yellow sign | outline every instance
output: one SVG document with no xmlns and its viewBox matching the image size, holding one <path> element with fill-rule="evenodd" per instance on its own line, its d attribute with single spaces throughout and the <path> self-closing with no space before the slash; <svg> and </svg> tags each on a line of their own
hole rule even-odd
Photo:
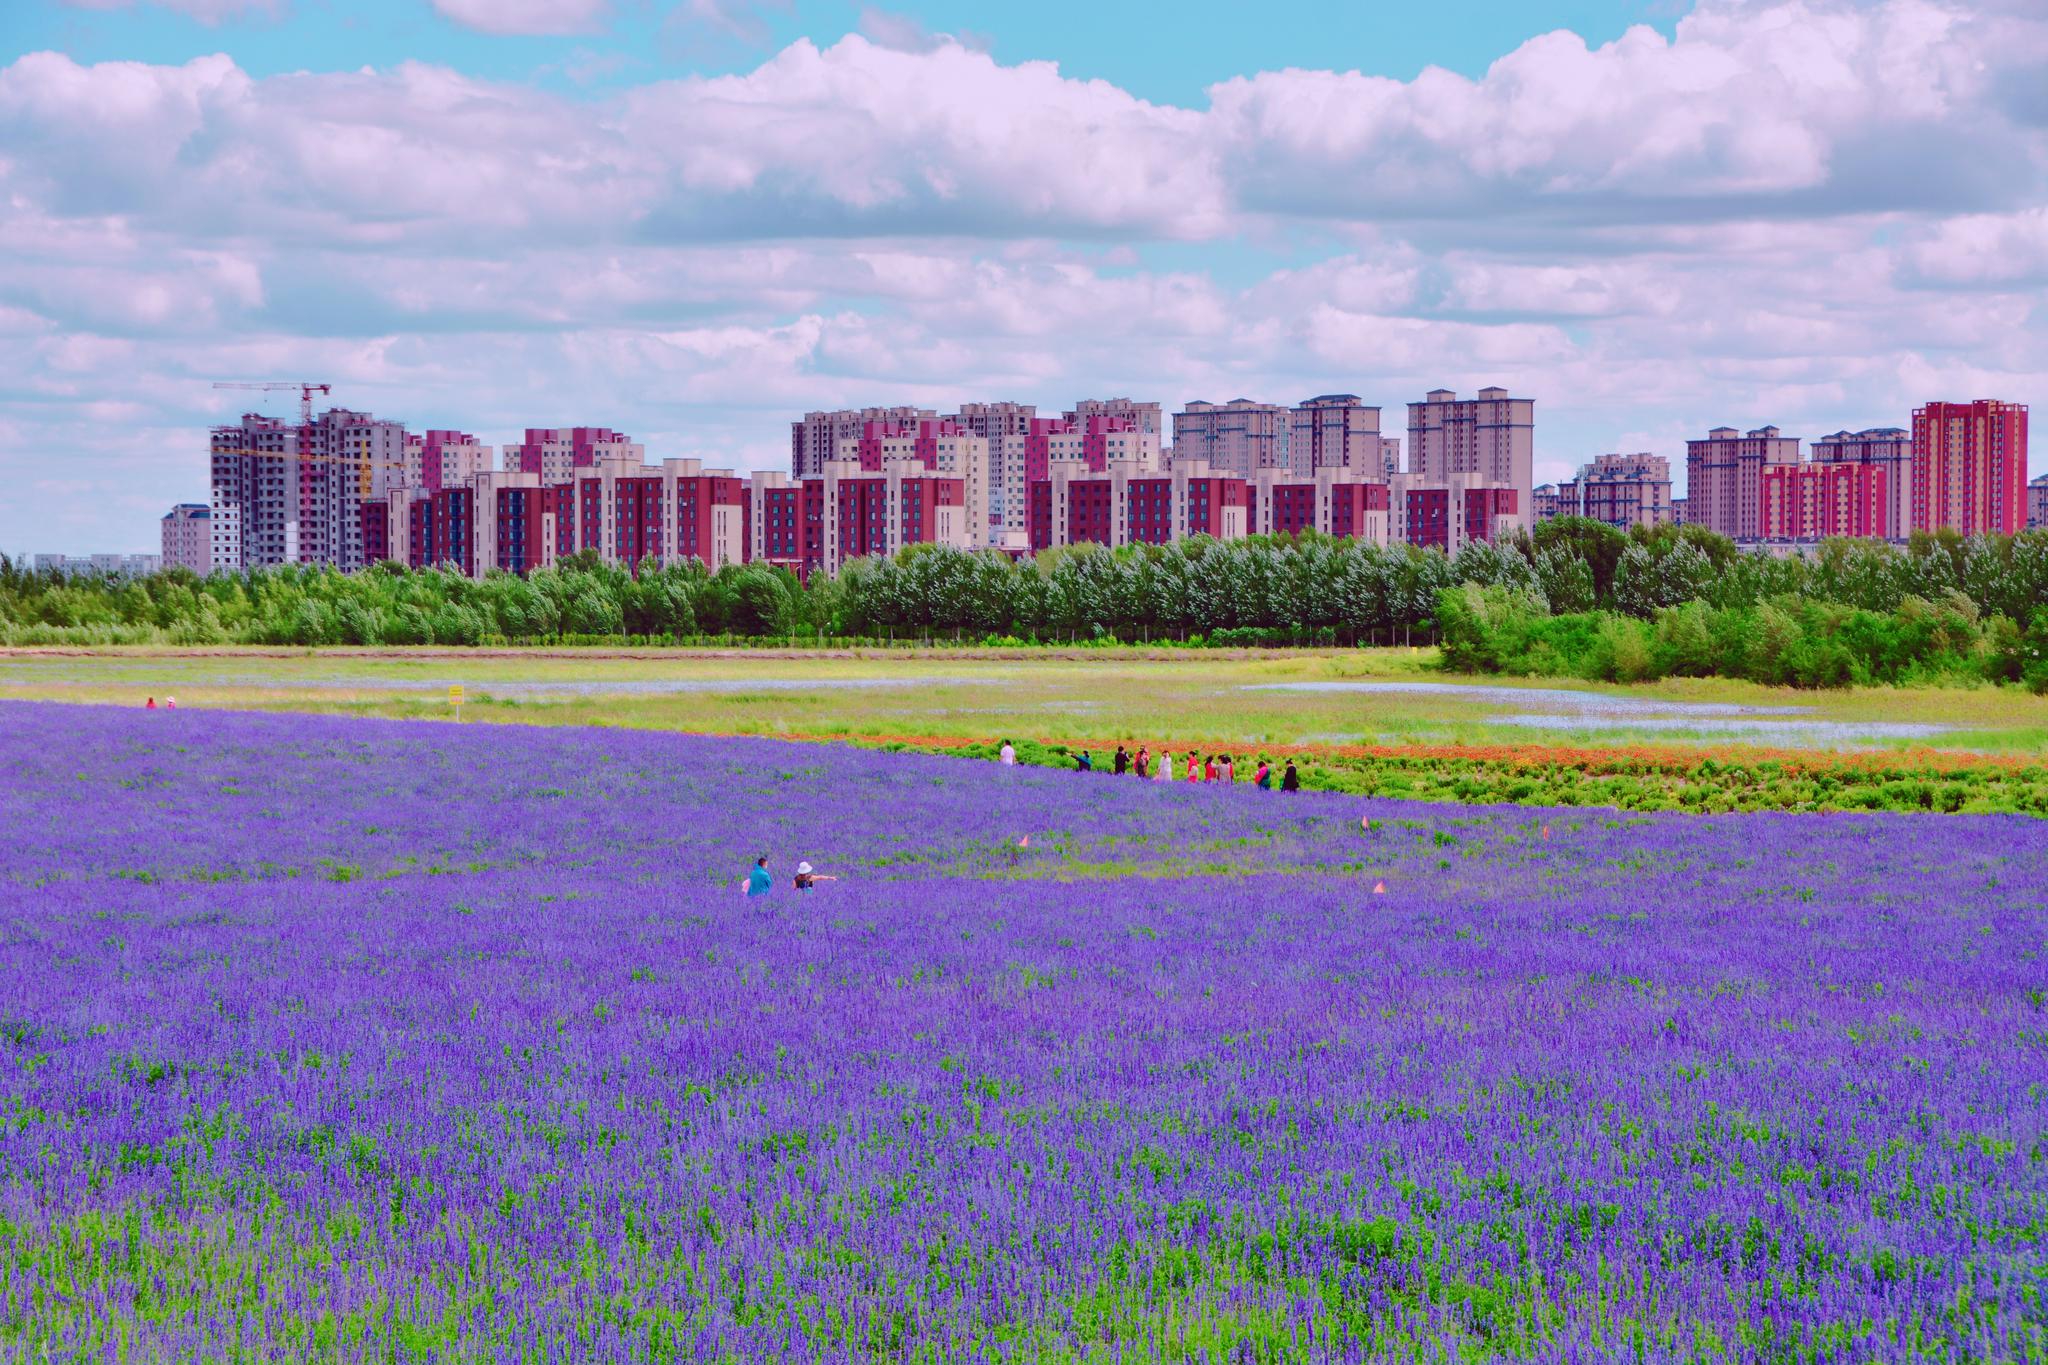
<svg viewBox="0 0 2048 1365">
<path fill-rule="evenodd" d="M 463 685 L 455 684 L 448 687 L 449 703 L 455 708 L 458 722 L 461 718 L 461 709 L 464 703 Z"/>
</svg>

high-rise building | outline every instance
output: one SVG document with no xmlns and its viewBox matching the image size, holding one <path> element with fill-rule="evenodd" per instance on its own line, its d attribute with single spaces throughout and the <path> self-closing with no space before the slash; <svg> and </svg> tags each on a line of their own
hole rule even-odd
<svg viewBox="0 0 2048 1365">
<path fill-rule="evenodd" d="M 1166 432 L 1163 420 L 1163 408 L 1161 403 L 1121 398 L 1079 400 L 1065 415 L 1067 421 L 1083 427 L 1090 418 L 1101 417 L 1120 419 L 1129 423 L 1131 429 L 1152 434 L 1164 443 Z"/>
<path fill-rule="evenodd" d="M 1395 475 L 1403 472 L 1401 460 L 1401 438 L 1382 436 L 1380 442 L 1380 464 L 1382 480 L 1389 483 Z"/>
<path fill-rule="evenodd" d="M 1268 469 L 1295 471 L 1291 455 L 1292 411 L 1287 407 L 1239 398 L 1222 405 L 1194 400 L 1173 416 L 1173 463 L 1189 460 L 1221 474 L 1246 478 Z"/>
<path fill-rule="evenodd" d="M 1967 403 L 1931 402 L 1914 411 L 1912 431 L 1912 530 L 1953 529 L 1962 534 L 2017 533 L 2025 525 L 2028 446 L 2028 407 L 1998 400 L 1978 400 Z"/>
<path fill-rule="evenodd" d="M 467 483 L 475 476 L 492 470 L 493 448 L 467 433 L 445 430 L 429 430 L 422 434 L 407 434 L 405 486 L 437 491 L 443 487 Z"/>
<path fill-rule="evenodd" d="M 1687 441 L 1687 524 L 1700 525 L 1740 542 L 1761 539 L 1761 479 L 1765 468 L 1800 464 L 1799 437 L 1784 437 L 1774 425 L 1742 433 L 1728 427 L 1713 428 L 1705 439 Z"/>
<path fill-rule="evenodd" d="M 791 475 L 798 481 L 816 476 L 826 462 L 836 459 L 842 442 L 859 437 L 869 423 L 908 424 L 939 417 L 935 410 L 905 405 L 809 412 L 800 420 L 792 423 Z"/>
<path fill-rule="evenodd" d="M 1445 484 L 1453 475 L 1469 475 L 1515 491 L 1516 517 L 1523 527 L 1530 525 L 1533 500 L 1533 400 L 1513 397 L 1500 387 L 1487 387 L 1471 400 L 1460 400 L 1452 390 L 1432 390 L 1421 402 L 1408 404 L 1408 476 L 1429 484 Z"/>
<path fill-rule="evenodd" d="M 1833 537 L 1879 538 L 1890 505 L 1887 471 L 1880 464 L 1849 461 L 1772 466 L 1762 471 L 1760 485 L 1760 539 L 1770 541 L 1811 542 Z"/>
<path fill-rule="evenodd" d="M 1292 474 L 1306 479 L 1325 468 L 1342 469 L 1380 481 L 1386 480 L 1383 439 L 1380 434 L 1380 408 L 1362 403 L 1355 394 L 1315 396 L 1298 404 L 1291 410 L 1289 464 Z"/>
<path fill-rule="evenodd" d="M 406 485 L 406 435 L 402 424 L 335 407 L 302 427 L 246 413 L 238 425 L 217 427 L 212 434 L 212 491 L 209 520 L 213 567 L 231 572 L 290 563 L 327 565 L 349 571 L 363 567 L 362 506 Z"/>
<path fill-rule="evenodd" d="M 1028 446 L 1037 408 L 1032 404 L 1006 402 L 964 403 L 957 414 L 947 420 L 988 442 L 990 494 L 988 544 L 1023 546 L 1028 520 Z"/>
<path fill-rule="evenodd" d="M 202 577 L 212 571 L 211 513 L 209 505 L 201 503 L 182 503 L 174 506 L 161 520 L 161 564 L 166 569 L 183 567 Z"/>
<path fill-rule="evenodd" d="M 893 462 L 914 462 L 933 474 L 959 479 L 963 487 L 963 508 L 974 533 L 970 543 L 972 547 L 988 546 L 992 484 L 988 441 L 950 419 L 922 418 L 913 422 L 877 421 L 866 423 L 859 434 L 839 442 L 839 462 L 851 462 L 872 473 Z"/>
<path fill-rule="evenodd" d="M 1841 464 L 1867 466 L 1882 471 L 1886 499 L 1878 529 L 1869 534 L 1888 539 L 1903 539 L 1911 529 L 1912 484 L 1911 469 L 1912 440 L 1910 432 L 1899 428 L 1876 428 L 1855 432 L 1842 431 L 1810 441 L 1809 452 L 1812 463 L 1828 465 Z"/>
<path fill-rule="evenodd" d="M 1647 453 L 1600 455 L 1580 470 L 1576 492 L 1579 509 L 1577 514 L 1624 530 L 1636 526 L 1653 527 L 1672 523 L 1670 463 L 1663 457 Z"/>
<path fill-rule="evenodd" d="M 503 464 L 505 471 L 537 474 L 545 486 L 565 483 L 576 477 L 576 471 L 620 459 L 635 465 L 644 464 L 644 448 L 626 434 L 602 427 L 575 427 L 552 429 L 525 429 L 523 442 L 505 447 Z"/>
</svg>

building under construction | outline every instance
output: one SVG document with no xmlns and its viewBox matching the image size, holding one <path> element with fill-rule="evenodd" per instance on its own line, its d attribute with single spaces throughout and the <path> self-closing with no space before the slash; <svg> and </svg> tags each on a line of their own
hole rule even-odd
<svg viewBox="0 0 2048 1365">
<path fill-rule="evenodd" d="M 322 564 L 350 571 L 364 567 L 362 507 L 407 484 L 407 434 L 402 423 L 336 407 L 314 417 L 307 406 L 298 424 L 258 414 L 245 414 L 237 424 L 218 427 L 212 432 L 210 526 L 212 569 L 230 572 L 286 564 Z"/>
</svg>

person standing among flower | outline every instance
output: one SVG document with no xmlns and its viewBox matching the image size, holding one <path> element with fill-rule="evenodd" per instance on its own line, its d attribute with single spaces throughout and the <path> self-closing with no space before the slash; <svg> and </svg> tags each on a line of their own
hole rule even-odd
<svg viewBox="0 0 2048 1365">
<path fill-rule="evenodd" d="M 1294 761 L 1290 759 L 1287 764 L 1284 772 L 1281 786 L 1282 792 L 1298 792 L 1301 788 L 1300 778 Z"/>
<path fill-rule="evenodd" d="M 1136 777 L 1141 781 L 1149 779 L 1149 749 L 1142 745 L 1136 755 L 1134 764 Z"/>
<path fill-rule="evenodd" d="M 1255 773 L 1254 784 L 1260 790 L 1271 791 L 1272 775 L 1270 764 L 1262 755 Z"/>
<path fill-rule="evenodd" d="M 763 855 L 758 857 L 754 865 L 750 870 L 744 884 L 747 897 L 752 898 L 767 895 L 772 891 L 773 879 L 767 868 L 767 857 Z"/>
<path fill-rule="evenodd" d="M 1130 767 L 1130 756 L 1124 744 L 1120 743 L 1115 753 L 1113 763 L 1114 775 L 1121 776 L 1126 774 Z"/>
<path fill-rule="evenodd" d="M 999 762 L 1004 766 L 1017 766 L 1017 753 L 1010 740 L 1006 738 L 1003 741 L 999 751 Z"/>
</svg>

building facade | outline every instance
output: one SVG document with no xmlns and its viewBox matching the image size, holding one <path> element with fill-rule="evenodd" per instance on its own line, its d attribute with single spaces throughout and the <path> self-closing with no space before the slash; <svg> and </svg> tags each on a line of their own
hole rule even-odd
<svg viewBox="0 0 2048 1365">
<path fill-rule="evenodd" d="M 1408 474 L 1394 481 L 1389 490 L 1390 537 L 1394 542 L 1436 549 L 1453 557 L 1473 540 L 1497 543 L 1507 534 L 1523 525 L 1520 490 L 1479 475 L 1461 473 L 1442 480 L 1423 480 Z"/>
<path fill-rule="evenodd" d="M 1761 476 L 1760 496 L 1761 540 L 1808 542 L 1834 537 L 1880 537 L 1891 502 L 1886 470 L 1877 464 L 1846 461 L 1768 467 Z"/>
<path fill-rule="evenodd" d="M 1380 428 L 1380 408 L 1364 404 L 1355 394 L 1321 395 L 1303 401 L 1291 410 L 1289 469 L 1298 477 L 1309 477 L 1326 468 L 1340 469 L 1383 482 L 1388 477 Z"/>
<path fill-rule="evenodd" d="M 407 435 L 405 486 L 436 491 L 442 488 L 466 483 L 477 475 L 489 472 L 493 469 L 494 447 L 479 442 L 475 436 L 458 431 L 430 430 Z"/>
<path fill-rule="evenodd" d="M 2025 526 L 2028 446 L 2028 408 L 1994 399 L 1966 403 L 1932 402 L 1914 411 L 1912 433 L 1912 529 L 1929 531 L 1947 528 L 1963 534 L 2016 533 Z"/>
<path fill-rule="evenodd" d="M 1842 431 L 1813 440 L 1809 445 L 1810 461 L 1815 464 L 1868 466 L 1883 472 L 1886 502 L 1879 529 L 1871 533 L 1886 539 L 1903 539 L 1911 530 L 1912 484 L 1912 440 L 1910 432 L 1899 428 L 1876 428 L 1855 432 Z"/>
<path fill-rule="evenodd" d="M 1672 523 L 1671 473 L 1668 459 L 1648 453 L 1602 454 L 1580 470 L 1576 492 L 1580 515 L 1624 530 L 1637 526 L 1654 527 Z"/>
<path fill-rule="evenodd" d="M 1725 427 L 1712 429 L 1704 439 L 1687 441 L 1687 524 L 1700 525 L 1738 541 L 1755 541 L 1762 537 L 1761 482 L 1765 469 L 1800 464 L 1800 438 L 1783 436 L 1775 426 L 1767 426 L 1744 433 Z"/>
<path fill-rule="evenodd" d="M 1575 517 L 1581 515 L 1580 484 L 1574 479 L 1552 484 L 1539 485 L 1532 491 L 1532 521 L 1537 524 L 1562 517 Z"/>
<path fill-rule="evenodd" d="M 1431 484 L 1446 485 L 1454 476 L 1471 476 L 1515 491 L 1518 523 L 1529 526 L 1533 501 L 1533 399 L 1513 398 L 1504 388 L 1490 387 L 1480 390 L 1475 399 L 1461 400 L 1450 390 L 1432 390 L 1421 402 L 1408 404 L 1408 476 Z"/>
<path fill-rule="evenodd" d="M 1327 466 L 1319 469 L 1307 480 L 1291 472 L 1265 471 L 1249 484 L 1249 533 L 1264 535 L 1289 535 L 1311 532 L 1387 545 L 1390 534 L 1390 482 L 1342 468 Z"/>
<path fill-rule="evenodd" d="M 2048 473 L 2033 478 L 2027 486 L 2027 513 L 2026 524 L 2028 529 L 2048 529 Z"/>
<path fill-rule="evenodd" d="M 940 473 L 920 458 L 892 456 L 872 466 L 860 460 L 828 460 L 815 478 L 797 480 L 777 472 L 756 472 L 751 480 L 752 544 L 759 547 L 757 558 L 807 578 L 814 573 L 836 574 L 853 558 L 893 555 L 915 544 L 941 544 L 968 551 L 985 547 L 985 523 L 975 521 L 965 479 Z"/>
<path fill-rule="evenodd" d="M 1239 398 L 1222 405 L 1194 400 L 1173 416 L 1173 464 L 1187 461 L 1218 473 L 1247 479 L 1267 469 L 1294 470 L 1291 451 L 1293 412 L 1287 407 Z"/>
<path fill-rule="evenodd" d="M 808 412 L 801 420 L 792 423 L 791 458 L 791 477 L 799 481 L 817 475 L 825 463 L 837 459 L 841 443 L 858 437 L 868 424 L 877 422 L 905 424 L 939 417 L 936 410 L 906 405 Z"/>
<path fill-rule="evenodd" d="M 362 568 L 362 506 L 407 485 L 407 435 L 402 424 L 335 407 L 302 426 L 247 413 L 237 425 L 214 428 L 212 435 L 209 522 L 213 567 L 232 572 L 291 563 L 332 566 L 346 572 Z"/>
<path fill-rule="evenodd" d="M 1163 405 L 1157 402 L 1134 400 L 1129 398 L 1081 399 L 1073 408 L 1065 413 L 1065 420 L 1083 426 L 1090 418 L 1101 417 L 1119 419 L 1129 424 L 1129 429 L 1148 433 L 1157 438 L 1162 447 L 1167 433 L 1163 419 Z"/>
<path fill-rule="evenodd" d="M 200 503 L 182 503 L 173 507 L 161 520 L 160 564 L 165 568 L 184 568 L 204 578 L 213 569 L 210 505 Z"/>
<path fill-rule="evenodd" d="M 576 477 L 576 471 L 610 461 L 625 461 L 636 465 L 644 462 L 644 447 L 627 435 L 606 427 L 573 427 L 547 429 L 527 428 L 521 443 L 504 447 L 504 470 L 537 475 L 544 485 L 562 484 Z"/>
<path fill-rule="evenodd" d="M 1095 471 L 1081 461 L 1059 461 L 1052 465 L 1048 477 L 1032 484 L 1030 549 L 1034 551 L 1089 542 L 1113 548 L 1128 544 L 1163 544 L 1195 535 L 1234 540 L 1247 534 L 1250 522 L 1250 496 L 1246 480 L 1206 468 L 1197 462 L 1176 460 L 1168 470 L 1121 461 Z"/>
<path fill-rule="evenodd" d="M 966 403 L 948 420 L 987 442 L 989 475 L 988 543 L 995 545 L 1022 544 L 1028 515 L 1027 449 L 1037 412 L 1036 405 L 1012 402 Z"/>
</svg>

